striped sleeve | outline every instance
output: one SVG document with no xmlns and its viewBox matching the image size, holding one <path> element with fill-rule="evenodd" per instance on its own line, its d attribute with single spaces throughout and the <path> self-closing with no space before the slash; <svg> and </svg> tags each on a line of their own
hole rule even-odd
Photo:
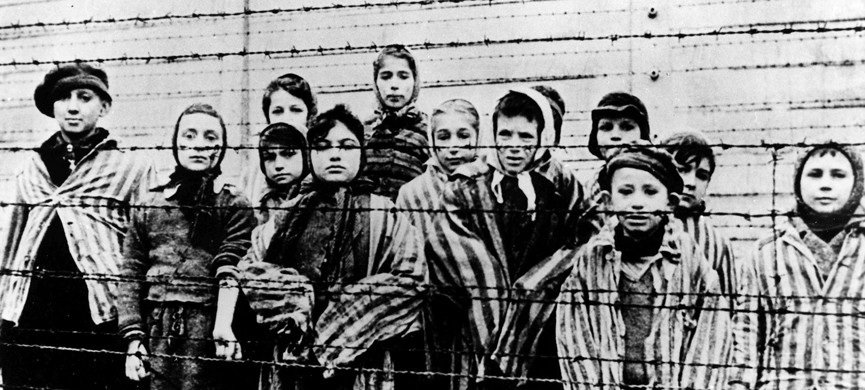
<svg viewBox="0 0 865 390">
<path fill-rule="evenodd" d="M 563 248 L 532 268 L 516 281 L 512 289 L 512 294 L 494 356 L 506 376 L 525 377 L 533 361 L 541 333 L 556 308 L 556 302 L 562 283 L 569 274 L 576 256 L 577 250 L 572 248 Z"/>
<path fill-rule="evenodd" d="M 440 269 L 456 272 L 449 278 L 455 280 L 470 300 L 468 310 L 469 327 L 476 350 L 487 353 L 491 352 L 495 345 L 504 314 L 509 287 L 507 282 L 508 278 L 503 262 L 504 250 L 498 230 L 491 212 L 494 208 L 492 196 L 484 185 L 483 177 L 460 177 L 447 183 L 442 199 L 443 216 L 437 219 L 435 233 L 426 247 L 432 251 L 433 262 L 444 264 Z"/>
<path fill-rule="evenodd" d="M 759 259 L 759 250 L 755 250 L 747 261 L 739 262 L 736 269 L 737 285 L 735 297 L 733 324 L 733 341 L 731 361 L 731 366 L 728 372 L 728 384 L 730 388 L 754 388 L 757 378 L 757 366 L 763 359 L 758 347 L 763 335 L 758 334 L 766 327 L 760 325 L 760 314 L 765 303 L 760 297 L 760 290 L 756 270 L 754 266 Z"/>
<path fill-rule="evenodd" d="M 405 333 L 417 319 L 425 296 L 422 282 L 425 277 L 425 263 L 419 249 L 421 240 L 415 228 L 401 214 L 375 210 L 370 216 L 371 233 L 370 241 L 378 247 L 370 248 L 371 262 L 378 262 L 373 267 L 374 274 L 352 284 L 335 286 L 334 299 L 323 312 L 317 322 L 318 335 L 314 351 L 320 362 L 329 367 L 351 363 L 376 342 L 395 338 Z M 374 196 L 371 201 L 370 208 L 379 210 L 384 206 L 394 206 L 387 200 Z"/>
</svg>

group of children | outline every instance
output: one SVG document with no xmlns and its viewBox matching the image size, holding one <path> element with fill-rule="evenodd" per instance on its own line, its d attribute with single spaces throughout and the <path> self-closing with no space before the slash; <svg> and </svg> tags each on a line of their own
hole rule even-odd
<svg viewBox="0 0 865 390">
<path fill-rule="evenodd" d="M 631 93 L 606 94 L 593 111 L 588 149 L 605 165 L 585 184 L 550 151 L 561 142 L 565 102 L 557 91 L 547 86 L 513 87 L 499 99 L 492 117 L 494 152 L 479 149 L 481 116 L 466 99 L 448 99 L 427 115 L 413 106 L 420 89 L 418 65 L 408 49 L 395 45 L 384 48 L 372 66 L 379 109 L 364 123 L 342 104 L 319 114 L 312 88 L 302 77 L 288 73 L 267 85 L 262 108 L 269 125 L 259 133 L 259 166 L 265 182 L 256 184 L 252 203 L 242 190 L 219 180 L 228 131 L 220 114 L 209 104 L 193 104 L 179 115 L 171 135 L 175 168 L 167 183 L 157 183 L 149 160 L 118 145 L 97 122 L 112 108 L 106 73 L 86 64 L 65 65 L 49 72 L 33 97 L 40 112 L 56 119 L 61 129 L 35 151 L 15 178 L 15 197 L 2 219 L 0 366 L 5 386 L 116 390 L 147 382 L 151 389 L 374 389 L 441 388 L 445 389 L 852 388 L 865 386 L 863 339 L 865 303 L 865 226 L 856 216 L 863 194 L 863 163 L 857 152 L 832 142 L 808 148 L 797 166 L 794 183 L 797 205 L 749 257 L 735 258 L 729 241 L 706 216 L 704 198 L 717 164 L 710 143 L 698 133 L 679 133 L 653 146 L 646 106 Z"/>
</svg>

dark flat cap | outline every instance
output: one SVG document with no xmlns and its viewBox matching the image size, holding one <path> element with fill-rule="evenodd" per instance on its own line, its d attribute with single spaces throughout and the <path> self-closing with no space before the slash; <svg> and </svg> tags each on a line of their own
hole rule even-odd
<svg viewBox="0 0 865 390">
<path fill-rule="evenodd" d="M 108 81 L 106 73 L 102 70 L 83 63 L 75 63 L 61 66 L 48 72 L 45 76 L 43 81 L 36 89 L 34 93 L 34 100 L 39 111 L 48 116 L 53 117 L 53 106 L 54 102 L 70 91 L 75 89 L 84 88 L 91 89 L 104 100 L 111 103 L 112 99 L 108 91 Z"/>
</svg>

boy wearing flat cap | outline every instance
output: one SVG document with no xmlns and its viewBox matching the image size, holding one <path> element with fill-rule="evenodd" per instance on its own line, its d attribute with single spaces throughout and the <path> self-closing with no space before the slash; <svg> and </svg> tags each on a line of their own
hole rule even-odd
<svg viewBox="0 0 865 390">
<path fill-rule="evenodd" d="M 112 102 L 106 72 L 82 63 L 61 66 L 50 71 L 35 91 L 34 100 L 40 112 L 57 120 L 60 129 L 27 157 L 16 176 L 14 205 L 0 222 L 0 257 L 5 273 L 0 276 L 0 315 L 3 321 L 1 340 L 3 344 L 1 367 L 4 385 L 76 389 L 106 389 L 119 387 L 123 364 L 122 357 L 99 351 L 117 349 L 117 311 L 115 307 L 116 279 L 130 206 L 134 206 L 153 181 L 154 171 L 151 162 L 139 154 L 118 150 L 117 142 L 110 139 L 108 131 L 98 126 L 98 121 L 110 111 Z M 22 345 L 37 345 L 33 349 Z"/>
<path fill-rule="evenodd" d="M 599 186 L 609 199 L 610 208 L 614 215 L 590 241 L 571 253 L 573 270 L 561 289 L 556 316 L 556 336 L 559 356 L 569 357 L 559 361 L 567 389 L 635 389 L 674 388 L 719 389 L 730 344 L 728 303 L 722 292 L 717 275 L 692 238 L 682 230 L 681 224 L 668 221 L 684 184 L 669 153 L 644 146 L 633 146 L 611 155 L 599 176 Z"/>
</svg>

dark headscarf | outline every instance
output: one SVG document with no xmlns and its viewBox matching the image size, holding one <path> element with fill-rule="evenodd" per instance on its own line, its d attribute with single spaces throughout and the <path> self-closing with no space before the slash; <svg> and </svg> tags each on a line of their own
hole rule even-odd
<svg viewBox="0 0 865 390">
<path fill-rule="evenodd" d="M 813 147 L 801 155 L 797 161 L 794 185 L 794 191 L 797 203 L 796 208 L 797 213 L 810 229 L 823 239 L 827 241 L 824 236 L 831 238 L 846 226 L 859 206 L 863 196 L 863 175 L 863 162 L 859 154 L 849 146 L 845 146 L 832 142 L 828 142 Z M 805 164 L 816 152 L 827 149 L 838 152 L 847 158 L 851 165 L 854 175 L 854 185 L 847 203 L 838 211 L 830 214 L 818 213 L 805 203 L 801 193 L 801 180 Z"/>
<path fill-rule="evenodd" d="M 648 114 L 645 106 L 640 99 L 633 95 L 623 92 L 615 92 L 607 94 L 603 97 L 596 108 L 592 110 L 592 128 L 589 137 L 588 149 L 592 154 L 600 159 L 606 159 L 600 149 L 597 138 L 599 119 L 606 117 L 623 117 L 632 119 L 636 121 L 640 128 L 640 138 L 646 141 L 651 141 Z"/>
<path fill-rule="evenodd" d="M 170 175 L 168 184 L 156 188 L 157 191 L 163 191 L 168 188 L 177 187 L 176 191 L 169 199 L 177 202 L 183 215 L 191 222 L 189 236 L 193 244 L 199 244 L 216 236 L 208 231 L 216 226 L 215 194 L 214 181 L 221 173 L 220 165 L 225 155 L 227 147 L 227 131 L 223 119 L 213 107 L 207 104 L 197 103 L 186 108 L 178 118 L 174 128 L 172 140 L 172 149 L 176 164 L 175 171 Z M 212 116 L 218 119 L 222 130 L 223 143 L 215 163 L 211 168 L 200 172 L 193 172 L 183 167 L 180 163 L 178 156 L 178 140 L 181 119 L 186 115 L 201 113 Z"/>
</svg>

